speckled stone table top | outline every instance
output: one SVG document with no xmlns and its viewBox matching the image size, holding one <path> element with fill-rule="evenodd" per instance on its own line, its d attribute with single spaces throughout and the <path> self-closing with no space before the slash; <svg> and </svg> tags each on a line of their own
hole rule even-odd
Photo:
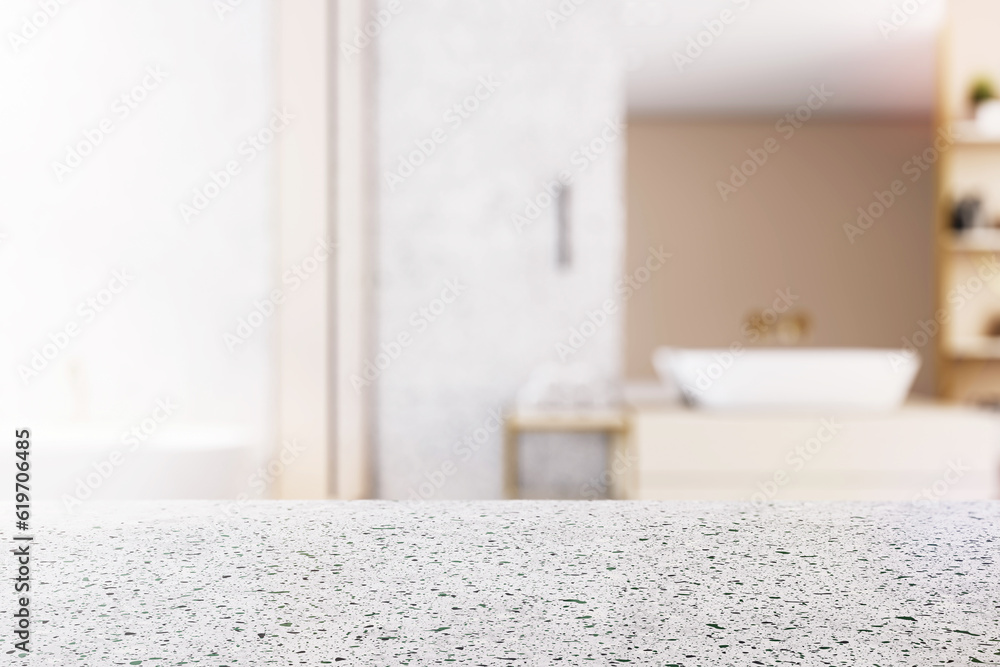
<svg viewBox="0 0 1000 667">
<path fill-rule="evenodd" d="M 32 607 L 34 652 L 28 657 L 13 652 L 10 636 L 4 636 L 3 664 L 165 667 L 169 665 L 591 665 L 879 665 L 1000 664 L 1000 503 L 910 504 L 779 504 L 757 510 L 748 505 L 715 503 L 543 502 L 370 502 L 162 503 L 115 506 L 92 503 L 72 515 L 51 516 L 36 534 Z"/>
</svg>

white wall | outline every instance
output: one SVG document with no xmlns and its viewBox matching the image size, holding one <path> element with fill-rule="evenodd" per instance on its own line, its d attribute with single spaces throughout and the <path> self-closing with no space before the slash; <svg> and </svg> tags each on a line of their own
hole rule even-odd
<svg viewBox="0 0 1000 667">
<path fill-rule="evenodd" d="M 262 440 L 273 424 L 268 323 L 232 352 L 223 340 L 272 288 L 271 167 L 273 145 L 251 159 L 239 149 L 248 135 L 266 126 L 272 110 L 269 15 L 264 0 L 248 0 L 221 18 L 212 3 L 196 0 L 136 4 L 101 0 L 61 4 L 57 14 L 15 50 L 9 39 L 40 6 L 29 0 L 5 1 L 0 18 L 5 37 L 0 52 L 0 84 L 11 93 L 2 102 L 0 193 L 4 211 L 0 224 L 0 303 L 8 323 L 0 329 L 0 400 L 7 415 L 38 426 L 55 423 L 108 424 L 112 433 L 125 430 L 149 415 L 161 397 L 178 403 L 177 421 L 228 425 L 245 431 L 249 439 Z M 232 159 L 242 170 L 187 227 L 178 208 Z M 79 166 L 59 182 L 52 165 L 107 117 L 113 128 Z M 35 378 L 23 381 L 18 372 L 48 340 L 74 322 L 80 329 Z M 99 295 L 114 273 L 123 270 L 135 278 L 92 320 L 79 309 L 80 302 Z M 117 98 L 142 82 L 148 68 L 159 68 L 166 77 L 150 89 L 126 118 Z"/>
<path fill-rule="evenodd" d="M 376 341 L 379 349 L 403 333 L 411 340 L 378 376 L 376 387 L 376 440 L 379 496 L 390 497 L 497 497 L 500 492 L 500 434 L 494 428 L 477 451 L 459 444 L 482 427 L 481 440 L 493 424 L 490 411 L 506 406 L 536 365 L 559 358 L 554 347 L 612 292 L 620 273 L 623 244 L 622 183 L 624 133 L 609 142 L 593 162 L 573 154 L 623 115 L 622 67 L 605 33 L 612 16 L 607 6 L 584 5 L 555 25 L 545 13 L 557 4 L 518 0 L 504 3 L 435 0 L 402 4 L 377 41 L 378 228 L 377 233 Z M 573 267 L 564 271 L 555 264 L 555 207 L 547 207 L 519 234 L 512 219 L 564 169 L 572 174 Z M 614 376 L 620 372 L 621 314 L 600 328 L 573 360 L 591 362 L 600 372 Z M 401 182 L 389 183 L 385 175 L 440 128 L 434 153 Z M 465 290 L 425 327 L 419 309 L 432 306 L 449 281 L 458 281 Z M 483 98 L 462 122 L 448 111 L 478 90 Z M 571 450 L 555 462 L 558 470 L 576 467 Z M 482 79 L 500 82 L 494 92 L 480 86 Z"/>
</svg>

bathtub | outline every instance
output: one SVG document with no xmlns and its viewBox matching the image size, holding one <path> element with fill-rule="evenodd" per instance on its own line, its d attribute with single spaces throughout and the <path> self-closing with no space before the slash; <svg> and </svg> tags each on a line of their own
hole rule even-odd
<svg viewBox="0 0 1000 667">
<path fill-rule="evenodd" d="M 32 478 L 33 498 L 42 501 L 58 501 L 67 507 L 90 499 L 113 500 L 222 499 L 229 499 L 253 492 L 249 487 L 253 472 L 261 458 L 259 440 L 237 429 L 222 426 L 178 425 L 166 426 L 146 439 L 124 438 L 121 429 L 101 426 L 41 427 L 32 428 Z"/>
</svg>

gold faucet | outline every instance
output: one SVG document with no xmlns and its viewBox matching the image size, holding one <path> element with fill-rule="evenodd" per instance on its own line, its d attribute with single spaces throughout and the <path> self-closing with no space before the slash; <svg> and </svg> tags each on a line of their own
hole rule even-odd
<svg viewBox="0 0 1000 667">
<path fill-rule="evenodd" d="M 767 341 L 772 339 L 780 345 L 796 345 L 802 342 L 811 332 L 811 318 L 806 312 L 799 310 L 790 310 L 780 314 L 773 311 L 756 310 L 748 313 L 744 320 L 743 331 L 749 335 L 750 331 L 757 333 L 756 341 Z"/>
</svg>

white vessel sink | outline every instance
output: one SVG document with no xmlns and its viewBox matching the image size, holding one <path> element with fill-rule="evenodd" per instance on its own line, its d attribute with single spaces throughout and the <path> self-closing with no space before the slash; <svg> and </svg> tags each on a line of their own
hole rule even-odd
<svg viewBox="0 0 1000 667">
<path fill-rule="evenodd" d="M 822 348 L 745 348 L 736 353 L 726 349 L 689 349 L 664 347 L 656 350 L 653 357 L 654 367 L 664 382 L 677 385 L 692 405 L 709 409 L 789 408 L 811 410 L 890 410 L 899 407 L 906 399 L 920 365 L 920 356 L 897 349 Z"/>
</svg>

